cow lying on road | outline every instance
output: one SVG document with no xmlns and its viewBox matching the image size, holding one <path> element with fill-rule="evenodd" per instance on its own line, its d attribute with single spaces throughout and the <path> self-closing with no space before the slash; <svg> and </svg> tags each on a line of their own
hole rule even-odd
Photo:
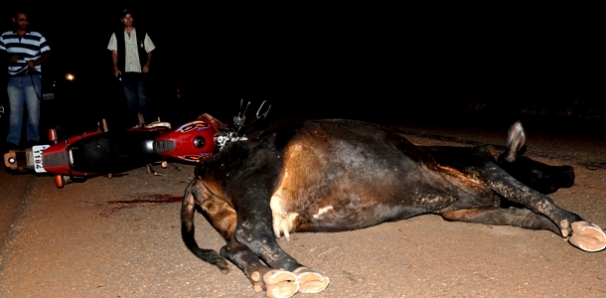
<svg viewBox="0 0 606 298">
<path fill-rule="evenodd" d="M 181 211 L 182 235 L 185 244 L 195 255 L 227 272 L 229 260 L 245 273 L 256 291 L 265 291 L 268 297 L 289 297 L 298 292 L 317 293 L 328 287 L 329 278 L 299 263 L 278 245 L 275 238 L 295 232 L 341 231 L 358 229 L 428 213 L 438 214 L 447 220 L 549 230 L 566 238 L 573 245 L 585 251 L 599 251 L 606 247 L 606 235 L 599 227 L 556 205 L 549 197 L 522 183 L 502 169 L 501 164 L 515 165 L 516 153 L 524 144 L 522 126 L 516 123 L 510 132 L 507 151 L 497 161 L 486 147 L 463 148 L 415 146 L 402 136 L 389 129 L 373 124 L 349 120 L 309 120 L 284 124 L 250 141 L 231 143 L 215 156 L 202 160 L 196 168 L 196 177 L 186 190 Z M 220 252 L 199 248 L 194 237 L 194 216 L 197 205 L 227 242 Z M 564 186 L 570 186 L 574 177 L 569 169 L 569 181 Z M 532 169 L 520 169 L 524 175 L 532 173 Z M 512 204 L 523 208 L 506 208 Z"/>
</svg>

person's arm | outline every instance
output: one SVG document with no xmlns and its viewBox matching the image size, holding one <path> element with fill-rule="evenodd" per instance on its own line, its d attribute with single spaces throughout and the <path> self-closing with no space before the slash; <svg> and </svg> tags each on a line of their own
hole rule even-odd
<svg viewBox="0 0 606 298">
<path fill-rule="evenodd" d="M 3 36 L 0 36 L 0 50 L 4 51 L 7 55 L 9 64 L 15 63 L 19 62 L 18 61 L 19 56 L 15 54 L 11 53 L 9 53 L 9 50 L 8 50 Z"/>
<path fill-rule="evenodd" d="M 28 68 L 33 68 L 37 65 L 39 65 L 46 61 L 50 57 L 50 53 L 49 52 L 45 52 L 43 53 L 42 53 L 41 57 L 35 60 L 31 60 L 27 61 L 28 65 Z"/>
<path fill-rule="evenodd" d="M 45 37 L 41 36 L 39 41 L 40 57 L 34 60 L 28 60 L 27 63 L 29 69 L 33 68 L 37 65 L 39 65 L 45 62 L 50 57 L 50 53 L 51 49 Z"/>
<path fill-rule="evenodd" d="M 150 65 L 152 57 L 152 53 L 151 51 L 147 53 L 147 63 L 143 66 L 142 71 L 143 73 L 147 73 L 149 70 Z"/>
<path fill-rule="evenodd" d="M 118 58 L 117 43 L 116 34 L 112 33 L 107 49 L 111 51 L 112 52 L 112 56 L 113 70 L 115 77 L 117 77 L 122 74 L 118 66 Z"/>
<path fill-rule="evenodd" d="M 152 52 L 155 48 L 155 46 L 151 40 L 151 39 L 147 33 L 145 34 L 144 43 L 145 49 L 147 53 L 147 62 L 142 68 L 142 72 L 144 73 L 148 73 L 152 58 Z"/>
<path fill-rule="evenodd" d="M 115 77 L 117 77 L 121 75 L 121 72 L 118 66 L 118 52 L 117 50 L 113 50 L 112 52 L 112 56 L 113 68 Z"/>
</svg>

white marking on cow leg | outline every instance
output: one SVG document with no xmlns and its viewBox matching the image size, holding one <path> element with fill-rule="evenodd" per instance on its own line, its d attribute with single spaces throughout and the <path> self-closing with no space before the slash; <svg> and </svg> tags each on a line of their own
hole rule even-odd
<svg viewBox="0 0 606 298">
<path fill-rule="evenodd" d="M 280 238 L 281 234 L 279 222 L 279 217 L 280 219 L 283 215 L 283 210 L 281 210 L 281 207 L 279 203 L 280 199 L 280 195 L 276 193 L 271 198 L 270 203 L 270 207 L 272 210 L 272 225 L 274 233 L 276 237 L 276 238 Z"/>
<path fill-rule="evenodd" d="M 320 218 L 321 216 L 322 215 L 334 209 L 332 205 L 331 206 L 327 206 L 319 209 L 317 213 L 313 215 L 313 218 Z"/>
<path fill-rule="evenodd" d="M 278 188 L 276 192 L 272 196 L 270 200 L 270 207 L 272 211 L 272 226 L 276 237 L 280 238 L 281 234 L 284 234 L 285 238 L 289 241 L 289 232 L 293 231 L 294 221 L 298 217 L 298 213 L 291 213 L 286 211 L 285 208 L 292 199 L 290 193 L 285 189 L 284 184 L 288 177 L 288 172 L 285 172 Z"/>
<path fill-rule="evenodd" d="M 273 208 L 272 207 L 273 222 L 272 226 L 275 234 L 278 239 L 282 233 L 286 239 L 290 241 L 290 232 L 293 231 L 294 221 L 298 215 L 297 213 L 283 213 L 285 214 L 273 212 Z"/>
</svg>

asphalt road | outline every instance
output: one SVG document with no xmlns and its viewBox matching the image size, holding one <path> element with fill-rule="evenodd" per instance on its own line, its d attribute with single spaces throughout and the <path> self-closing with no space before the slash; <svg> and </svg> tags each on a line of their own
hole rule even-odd
<svg viewBox="0 0 606 298">
<path fill-rule="evenodd" d="M 0 242 L 0 298 L 45 297 L 265 297 L 264 293 L 255 293 L 245 276 L 234 267 L 228 275 L 199 260 L 187 250 L 181 240 L 179 221 L 180 202 L 185 188 L 193 176 L 193 165 L 172 164 L 166 170 L 156 166 L 157 172 L 166 176 L 151 176 L 143 167 L 113 178 L 99 177 L 58 190 L 50 176 L 16 175 L 0 172 Z M 531 231 L 518 228 L 447 222 L 438 216 L 426 215 L 403 221 L 388 223 L 362 230 L 338 233 L 307 233 L 291 235 L 291 241 L 279 240 L 281 246 L 301 262 L 331 278 L 331 283 L 324 292 L 317 294 L 298 294 L 294 297 L 606 297 L 606 252 L 588 253 L 580 251 L 556 235 L 546 231 Z M 606 227 L 606 137 L 536 132 L 529 126 L 528 156 L 552 164 L 570 164 L 576 167 L 576 185 L 551 195 L 557 204 L 577 213 L 602 227 Z M 505 129 L 463 129 L 441 126 L 422 126 L 408 125 L 396 127 L 415 143 L 426 145 L 460 145 L 487 144 L 497 152 L 505 142 Z M 197 238 L 201 246 L 218 250 L 224 242 L 199 213 L 196 218 Z"/>
</svg>

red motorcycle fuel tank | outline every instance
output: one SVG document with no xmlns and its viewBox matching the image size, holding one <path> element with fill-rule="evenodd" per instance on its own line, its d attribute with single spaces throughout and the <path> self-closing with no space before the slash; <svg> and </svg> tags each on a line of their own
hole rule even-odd
<svg viewBox="0 0 606 298">
<path fill-rule="evenodd" d="M 216 144 L 214 138 L 218 130 L 214 123 L 202 119 L 189 122 L 175 129 L 160 134 L 154 142 L 154 151 L 162 157 L 170 158 L 174 158 L 189 162 L 195 162 L 203 158 L 211 157 L 216 148 Z"/>
</svg>

